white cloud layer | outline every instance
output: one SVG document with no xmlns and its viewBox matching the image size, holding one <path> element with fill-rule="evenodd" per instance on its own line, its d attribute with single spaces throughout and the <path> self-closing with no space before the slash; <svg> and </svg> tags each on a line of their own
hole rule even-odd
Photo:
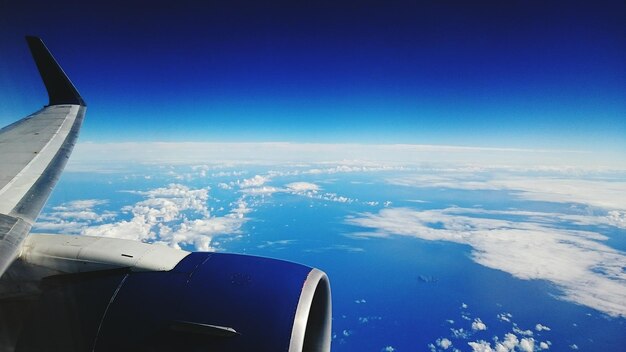
<svg viewBox="0 0 626 352">
<path fill-rule="evenodd" d="M 626 255 L 603 244 L 607 237 L 594 232 L 571 230 L 554 227 L 540 219 L 529 218 L 520 221 L 502 220 L 489 215 L 488 211 L 479 209 L 481 217 L 472 217 L 477 210 L 473 209 L 452 208 L 420 211 L 406 208 L 386 208 L 376 214 L 366 213 L 345 219 L 347 223 L 358 226 L 373 229 L 372 233 L 359 233 L 360 236 L 375 236 L 404 235 L 434 241 L 447 241 L 469 245 L 473 248 L 472 257 L 474 261 L 487 267 L 507 272 L 520 279 L 538 279 L 553 282 L 561 291 L 561 297 L 566 300 L 591 307 L 610 315 L 626 317 L 626 274 L 623 270 L 626 265 Z"/>
<path fill-rule="evenodd" d="M 148 242 L 163 243 L 175 248 L 190 246 L 196 250 L 207 251 L 214 250 L 212 243 L 215 236 L 239 233 L 242 225 L 246 220 L 245 216 L 250 210 L 243 198 L 232 204 L 231 212 L 223 216 L 211 216 L 207 203 L 209 196 L 209 188 L 194 189 L 180 184 L 171 184 L 166 187 L 161 187 L 146 191 L 127 191 L 144 197 L 144 199 L 132 205 L 122 208 L 122 212 L 129 214 L 131 218 L 114 221 L 116 214 L 105 210 L 101 216 L 93 208 L 107 203 L 99 200 L 86 200 L 70 202 L 54 208 L 52 212 L 41 216 L 35 227 L 36 231 L 50 231 L 67 234 L 72 233 L 93 236 L 118 238 Z"/>
<path fill-rule="evenodd" d="M 325 201 L 341 203 L 352 203 L 357 201 L 357 199 L 342 196 L 332 192 L 321 192 L 321 187 L 314 183 L 300 181 L 287 184 L 282 188 L 271 186 L 259 186 L 270 178 L 257 175 L 256 177 L 262 178 L 264 181 L 258 185 L 254 185 L 255 182 L 247 182 L 248 186 L 243 187 L 239 192 L 252 196 L 270 196 L 276 193 L 286 193 Z M 368 202 L 366 201 L 362 203 L 372 206 L 378 205 L 378 202 Z M 388 206 L 386 202 L 384 206 Z"/>
<path fill-rule="evenodd" d="M 111 211 L 96 211 L 95 208 L 103 206 L 109 203 L 105 200 L 88 199 L 86 200 L 76 200 L 53 207 L 51 212 L 40 215 L 33 229 L 40 232 L 44 231 L 68 234 L 79 234 L 84 227 L 104 222 L 115 218 L 117 214 Z"/>
<path fill-rule="evenodd" d="M 382 145 L 368 144 L 335 144 L 271 142 L 261 143 L 215 143 L 193 142 L 143 142 L 109 143 L 81 142 L 76 146 L 69 169 L 79 169 L 83 165 L 93 164 L 99 161 L 112 162 L 139 162 L 176 164 L 191 163 L 262 163 L 271 164 L 289 162 L 307 163 L 314 162 L 336 162 L 346 160 L 357 160 L 373 162 L 382 162 L 390 165 L 434 163 L 467 164 L 470 160 L 472 165 L 509 167 L 513 165 L 534 168 L 538 166 L 551 168 L 574 166 L 595 169 L 604 168 L 625 170 L 626 163 L 620 153 L 606 151 L 598 152 L 506 148 L 495 148 L 431 145 L 391 144 Z"/>
<path fill-rule="evenodd" d="M 504 175 L 483 174 L 470 172 L 457 172 L 453 171 L 436 174 L 423 174 L 391 178 L 387 181 L 393 184 L 418 187 L 459 189 L 468 190 L 505 190 L 512 191 L 518 198 L 527 200 L 566 203 L 577 203 L 609 210 L 606 223 L 620 224 L 624 225 L 626 221 L 626 182 L 613 180 L 601 180 L 560 177 L 525 177 L 508 174 Z"/>
</svg>

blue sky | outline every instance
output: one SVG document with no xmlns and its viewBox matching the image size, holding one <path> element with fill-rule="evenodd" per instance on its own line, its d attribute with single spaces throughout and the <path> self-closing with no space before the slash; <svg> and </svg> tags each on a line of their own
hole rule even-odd
<svg viewBox="0 0 626 352">
<path fill-rule="evenodd" d="M 4 125 L 37 109 L 47 99 L 22 36 L 28 33 L 41 36 L 71 77 L 89 105 L 88 119 L 82 133 L 82 141 L 110 142 L 127 141 L 209 141 L 213 142 L 272 141 L 333 143 L 401 143 L 526 148 L 586 149 L 623 153 L 626 149 L 626 4 L 622 1 L 482 1 L 471 5 L 464 1 L 321 1 L 315 3 L 288 1 L 175 2 L 110 1 L 97 3 L 1 2 L 0 61 L 0 122 Z"/>
</svg>

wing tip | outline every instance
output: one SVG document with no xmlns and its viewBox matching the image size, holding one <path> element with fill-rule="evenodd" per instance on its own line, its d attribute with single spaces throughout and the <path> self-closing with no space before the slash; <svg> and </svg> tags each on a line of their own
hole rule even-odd
<svg viewBox="0 0 626 352">
<path fill-rule="evenodd" d="M 63 70 L 48 49 L 40 37 L 32 35 L 26 35 L 25 38 L 44 84 L 47 90 L 49 98 L 49 106 L 67 104 L 72 104 L 86 106 L 85 102 Z"/>
<path fill-rule="evenodd" d="M 33 35 L 26 35 L 25 37 L 28 42 L 37 41 L 42 41 L 40 37 Z"/>
</svg>

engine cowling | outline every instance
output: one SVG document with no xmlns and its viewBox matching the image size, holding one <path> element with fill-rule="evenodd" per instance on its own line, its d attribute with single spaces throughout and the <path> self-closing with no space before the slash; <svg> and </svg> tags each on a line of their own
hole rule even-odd
<svg viewBox="0 0 626 352">
<path fill-rule="evenodd" d="M 288 351 L 329 351 L 331 336 L 331 299 L 329 281 L 323 272 L 306 266 L 284 261 L 252 256 L 218 253 L 190 253 L 170 271 L 132 271 L 126 268 L 51 276 L 42 280 L 40 298 L 29 315 L 18 338 L 16 351 Z"/>
</svg>

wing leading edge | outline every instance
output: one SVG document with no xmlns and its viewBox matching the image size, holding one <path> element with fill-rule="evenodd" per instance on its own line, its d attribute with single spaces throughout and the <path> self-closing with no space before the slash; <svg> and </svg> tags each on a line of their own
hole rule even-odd
<svg viewBox="0 0 626 352">
<path fill-rule="evenodd" d="M 25 37 L 49 96 L 49 104 L 40 110 L 0 130 L 0 277 L 16 257 L 21 246 L 59 178 L 70 155 L 79 133 L 86 110 L 86 104 L 74 86 L 41 40 L 36 37 Z"/>
</svg>

